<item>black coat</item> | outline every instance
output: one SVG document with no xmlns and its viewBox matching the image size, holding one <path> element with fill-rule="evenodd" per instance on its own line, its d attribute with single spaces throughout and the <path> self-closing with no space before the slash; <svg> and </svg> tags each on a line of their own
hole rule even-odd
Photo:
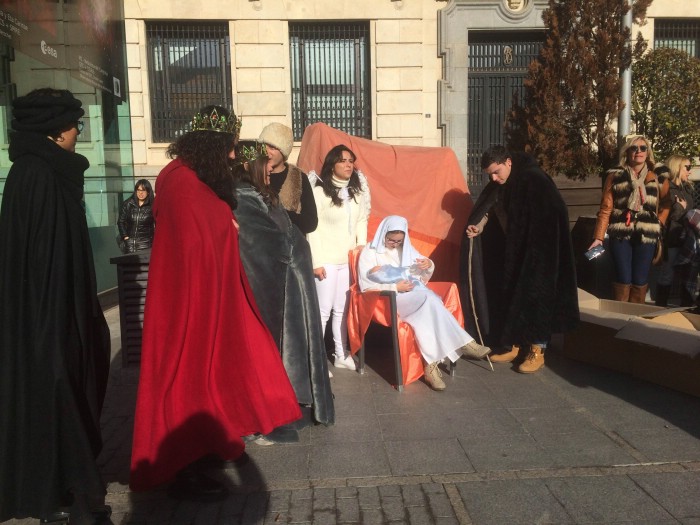
<svg viewBox="0 0 700 525">
<path fill-rule="evenodd" d="M 311 405 L 314 418 L 317 422 L 328 425 L 335 422 L 334 406 L 327 365 L 327 359 L 309 246 L 299 229 L 293 225 L 284 209 L 280 207 L 268 206 L 257 191 L 248 183 L 239 183 L 236 188 L 236 197 L 239 203 L 234 213 L 240 225 L 239 238 L 241 258 L 257 304 L 263 318 L 279 347 L 284 365 L 298 401 L 301 405 Z"/>
<path fill-rule="evenodd" d="M 6 182 L 0 214 L 0 522 L 13 517 L 46 515 L 56 510 L 69 490 L 99 498 L 105 493 L 95 461 L 101 447 L 99 419 L 106 388 L 110 354 L 109 330 L 97 300 L 94 268 L 83 202 L 83 175 L 89 164 L 85 157 L 62 149 L 44 135 L 23 132 L 11 135 L 9 153 L 13 163 Z"/>
<path fill-rule="evenodd" d="M 140 207 L 136 198 L 137 197 L 133 196 L 123 202 L 121 207 L 119 217 L 117 223 L 121 239 L 125 237 L 129 237 L 125 242 L 124 253 L 132 253 L 142 250 L 150 249 L 152 245 L 155 225 L 152 213 L 152 205 L 145 203 Z"/>
<path fill-rule="evenodd" d="M 469 222 L 474 225 L 485 213 L 489 213 L 489 220 L 472 253 L 471 266 L 468 256 L 468 242 L 463 249 L 461 268 L 462 299 L 466 319 L 478 315 L 480 324 L 487 318 L 486 340 L 491 344 L 528 344 L 548 341 L 553 333 L 565 332 L 575 327 L 579 318 L 575 265 L 570 234 L 567 208 L 554 183 L 539 167 L 530 155 L 518 154 L 513 156 L 511 174 L 505 184 L 489 183 L 477 202 Z M 469 295 L 476 296 L 476 312 L 472 311 Z M 471 294 L 468 285 L 470 271 L 472 284 L 477 283 Z"/>
</svg>

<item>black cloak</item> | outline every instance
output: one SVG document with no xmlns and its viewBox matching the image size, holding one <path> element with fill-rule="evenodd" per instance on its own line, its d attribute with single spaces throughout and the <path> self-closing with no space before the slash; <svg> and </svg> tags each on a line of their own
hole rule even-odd
<svg viewBox="0 0 700 525">
<path fill-rule="evenodd" d="M 240 225 L 239 238 L 241 258 L 258 307 L 265 322 L 278 345 L 287 374 L 300 404 L 311 406 L 314 420 L 327 426 L 335 422 L 333 396 L 330 385 L 320 312 L 315 286 L 309 245 L 297 227 L 293 225 L 286 211 L 280 206 L 268 206 L 253 186 L 247 183 L 237 183 L 236 196 L 238 203 L 235 214 Z"/>
<path fill-rule="evenodd" d="M 14 132 L 10 140 L 9 155 L 13 163 L 6 182 L 0 214 L 0 522 L 14 517 L 45 516 L 70 503 L 68 492 L 103 498 L 105 490 L 94 460 L 102 447 L 99 420 L 107 382 L 110 353 L 109 331 L 97 299 L 94 266 L 82 198 L 84 174 L 89 165 L 85 157 L 63 149 L 40 133 Z"/>
<path fill-rule="evenodd" d="M 468 224 L 476 224 L 488 213 L 489 219 L 482 233 L 471 241 L 471 260 L 469 256 L 470 240 L 464 234 L 460 266 L 460 285 L 466 326 L 471 329 L 477 317 L 486 343 L 494 345 L 529 344 L 549 341 L 552 334 L 568 331 L 575 327 L 579 319 L 575 262 L 570 234 L 567 207 L 553 181 L 541 170 L 532 157 L 526 154 L 515 154 L 512 158 L 512 169 L 509 177 L 503 186 L 492 181 L 487 185 L 476 203 Z M 476 337 L 476 332 L 469 332 Z"/>
</svg>

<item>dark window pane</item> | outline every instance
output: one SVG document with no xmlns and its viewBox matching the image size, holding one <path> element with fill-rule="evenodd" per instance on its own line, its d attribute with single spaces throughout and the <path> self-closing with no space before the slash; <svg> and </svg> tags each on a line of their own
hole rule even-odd
<svg viewBox="0 0 700 525">
<path fill-rule="evenodd" d="M 228 30 L 228 24 L 215 22 L 190 23 L 146 22 L 151 112 L 152 140 L 156 142 L 171 142 L 187 130 L 190 120 L 200 107 L 209 104 L 218 104 L 230 108 L 232 104 L 230 50 Z"/>
</svg>

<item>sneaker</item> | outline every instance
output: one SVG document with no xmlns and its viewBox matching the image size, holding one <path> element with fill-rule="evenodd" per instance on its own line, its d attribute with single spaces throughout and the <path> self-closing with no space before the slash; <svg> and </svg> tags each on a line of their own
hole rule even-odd
<svg viewBox="0 0 700 525">
<path fill-rule="evenodd" d="M 425 366 L 424 371 L 424 376 L 426 382 L 430 388 L 436 391 L 442 391 L 446 389 L 446 385 L 442 379 L 442 374 L 439 368 L 439 362 L 435 362 Z"/>
<path fill-rule="evenodd" d="M 487 346 L 479 345 L 474 339 L 460 349 L 465 357 L 477 359 L 481 359 L 491 353 L 491 349 Z"/>
<path fill-rule="evenodd" d="M 351 355 L 348 355 L 344 357 L 340 357 L 336 356 L 334 362 L 334 366 L 337 368 L 343 368 L 351 370 L 356 370 L 356 365 Z"/>
</svg>

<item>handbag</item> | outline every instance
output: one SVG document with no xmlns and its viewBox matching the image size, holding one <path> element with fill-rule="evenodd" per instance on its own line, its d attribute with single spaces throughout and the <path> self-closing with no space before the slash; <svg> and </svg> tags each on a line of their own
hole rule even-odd
<svg viewBox="0 0 700 525">
<path fill-rule="evenodd" d="M 659 181 L 657 176 L 656 180 L 657 188 L 656 215 L 656 219 L 660 227 L 659 236 L 656 243 L 654 255 L 652 261 L 652 265 L 657 266 L 663 264 L 664 258 L 664 245 L 663 241 L 664 237 L 664 226 L 660 221 L 658 216 L 659 206 L 659 202 L 661 198 Z"/>
</svg>

